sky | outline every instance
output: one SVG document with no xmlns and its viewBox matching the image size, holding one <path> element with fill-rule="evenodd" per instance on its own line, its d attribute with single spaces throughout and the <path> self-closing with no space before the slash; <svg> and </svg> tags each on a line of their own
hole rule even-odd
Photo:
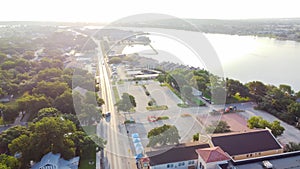
<svg viewBox="0 0 300 169">
<path fill-rule="evenodd" d="M 156 13 L 165 14 L 181 18 L 210 19 L 240 19 L 263 18 L 291 18 L 300 17 L 299 6 L 300 2 L 297 0 L 147 0 L 93 0 L 1 0 L 0 21 L 58 21 L 81 22 L 111 22 L 131 15 L 149 13 Z"/>
</svg>

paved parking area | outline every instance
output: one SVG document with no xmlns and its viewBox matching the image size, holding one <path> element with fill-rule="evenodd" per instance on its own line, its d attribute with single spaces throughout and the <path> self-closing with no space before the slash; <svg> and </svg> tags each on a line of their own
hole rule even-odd
<svg viewBox="0 0 300 169">
<path fill-rule="evenodd" d="M 146 85 L 147 90 L 149 91 L 151 95 L 156 101 L 159 105 L 166 105 L 170 108 L 178 108 L 177 105 L 177 104 L 182 102 L 173 92 L 166 87 L 161 87 L 159 82 L 155 81 L 150 81 L 148 85 Z"/>
<path fill-rule="evenodd" d="M 150 98 L 147 96 L 146 95 L 142 86 L 134 84 L 136 83 L 134 82 L 124 82 L 124 84 L 118 85 L 118 88 L 120 96 L 121 97 L 123 93 L 128 93 L 134 96 L 136 101 L 137 107 L 135 108 L 137 112 L 147 112 L 146 107 L 148 103 L 149 100 L 150 102 Z"/>
<path fill-rule="evenodd" d="M 166 105 L 169 107 L 168 110 L 156 111 L 147 111 L 146 108 L 147 104 L 151 97 L 145 95 L 144 88 L 140 85 L 136 85 L 134 80 L 133 82 L 125 82 L 124 84 L 118 85 L 119 92 L 121 96 L 123 92 L 127 92 L 133 95 L 136 99 L 137 105 L 136 112 L 129 115 L 138 123 L 134 124 L 130 124 L 131 133 L 136 132 L 140 134 L 142 140 L 144 140 L 143 145 L 144 143 L 145 147 L 148 142 L 147 136 L 147 132 L 156 127 L 162 126 L 164 124 L 171 124 L 176 126 L 179 131 L 181 138 L 180 142 L 187 142 L 191 141 L 194 134 L 205 130 L 202 124 L 201 124 L 196 120 L 198 116 L 208 115 L 208 113 L 212 111 L 212 107 L 203 107 L 181 108 L 176 105 L 182 101 L 171 91 L 166 87 L 161 87 L 159 83 L 155 81 L 145 81 L 140 83 L 146 84 L 147 89 L 159 105 Z M 247 128 L 247 119 L 253 116 L 262 116 L 265 120 L 271 121 L 278 120 L 277 118 L 266 112 L 255 110 L 253 109 L 254 103 L 242 103 L 240 104 L 234 104 L 238 109 L 245 110 L 245 112 L 227 114 L 222 117 L 222 120 L 227 121 L 231 127 L 232 131 L 251 130 Z M 286 129 L 283 135 L 278 137 L 278 138 L 281 143 L 285 144 L 291 141 L 296 142 L 300 142 L 300 131 L 292 126 L 289 125 L 279 120 L 284 128 Z M 147 118 L 149 116 L 167 116 L 171 119 L 157 122 L 149 122 Z M 189 114 L 191 117 L 182 117 L 181 114 Z M 209 121 L 213 121 L 213 119 L 209 119 Z M 208 126 L 207 122 L 204 126 Z"/>
</svg>

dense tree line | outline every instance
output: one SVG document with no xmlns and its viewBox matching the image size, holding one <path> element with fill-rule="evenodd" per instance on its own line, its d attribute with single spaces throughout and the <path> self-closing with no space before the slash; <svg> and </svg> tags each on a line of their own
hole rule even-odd
<svg viewBox="0 0 300 169">
<path fill-rule="evenodd" d="M 296 102 L 296 98 L 300 98 L 300 92 L 296 93 L 292 90 L 291 86 L 282 84 L 277 87 L 273 85 L 267 85 L 259 81 L 254 81 L 244 84 L 237 80 L 227 78 L 223 79 L 211 74 L 205 70 L 189 70 L 177 69 L 175 70 L 161 73 L 156 79 L 160 82 L 169 84 L 179 95 L 184 100 L 193 100 L 192 91 L 191 86 L 201 91 L 203 96 L 210 99 L 215 102 L 218 100 L 226 99 L 226 103 L 232 103 L 241 102 L 252 101 L 257 103 L 257 108 L 268 112 L 282 120 L 290 124 L 300 128 L 300 103 Z"/>
<path fill-rule="evenodd" d="M 32 160 L 38 162 L 43 156 L 49 152 L 57 153 L 61 153 L 64 159 L 69 159 L 75 156 L 79 156 L 91 150 L 89 149 L 99 147 L 99 151 L 104 147 L 105 141 L 95 135 L 89 136 L 85 133 L 78 123 L 75 117 L 70 117 L 70 115 L 64 115 L 52 108 L 47 109 L 43 109 L 40 111 L 38 116 L 33 123 L 29 123 L 28 127 L 19 126 L 15 126 L 1 133 L 0 138 L 1 143 L 0 146 L 2 149 L 6 149 L 7 153 L 16 156 L 19 160 L 18 165 L 21 165 L 21 168 L 28 168 L 29 162 Z"/>
<path fill-rule="evenodd" d="M 161 83 L 166 83 L 172 87 L 175 91 L 179 93 L 179 97 L 185 101 L 193 103 L 198 105 L 197 100 L 192 93 L 193 90 L 192 87 L 202 92 L 202 95 L 211 100 L 215 103 L 224 103 L 225 99 L 225 80 L 208 72 L 209 71 L 201 69 L 197 70 L 193 70 L 175 69 L 175 70 L 164 72 L 157 77 L 157 80 Z"/>
</svg>

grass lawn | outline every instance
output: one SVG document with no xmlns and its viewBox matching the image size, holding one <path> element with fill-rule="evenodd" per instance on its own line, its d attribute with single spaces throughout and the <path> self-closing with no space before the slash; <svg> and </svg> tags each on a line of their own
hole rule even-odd
<svg viewBox="0 0 300 169">
<path fill-rule="evenodd" d="M 96 150 L 94 149 L 92 150 L 91 150 L 88 152 L 89 154 L 82 155 L 80 158 L 80 160 L 79 169 L 95 169 L 96 167 Z M 89 164 L 90 161 L 93 161 L 93 164 Z"/>
<path fill-rule="evenodd" d="M 204 104 L 200 99 L 196 98 L 193 98 L 192 100 L 196 105 L 201 106 L 205 106 L 205 102 Z"/>
<path fill-rule="evenodd" d="M 156 119 L 158 120 L 166 120 L 170 118 L 167 116 L 161 116 Z"/>
<path fill-rule="evenodd" d="M 118 102 L 120 99 L 117 87 L 115 85 L 113 88 L 113 92 L 115 97 L 115 101 Z"/>
<path fill-rule="evenodd" d="M 96 125 L 92 125 L 90 126 L 82 126 L 82 127 L 87 134 L 90 135 L 96 134 Z"/>
<path fill-rule="evenodd" d="M 183 103 L 178 103 L 177 106 L 182 108 L 186 108 L 191 107 L 187 104 Z"/>
<path fill-rule="evenodd" d="M 150 111 L 155 111 L 162 110 L 166 110 L 169 108 L 165 105 L 161 105 L 159 106 L 147 106 L 146 109 Z"/>
</svg>

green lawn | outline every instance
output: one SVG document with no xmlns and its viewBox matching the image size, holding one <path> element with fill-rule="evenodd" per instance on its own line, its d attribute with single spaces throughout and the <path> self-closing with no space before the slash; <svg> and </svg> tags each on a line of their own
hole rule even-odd
<svg viewBox="0 0 300 169">
<path fill-rule="evenodd" d="M 161 116 L 156 119 L 158 120 L 166 120 L 170 118 L 167 116 Z"/>
<path fill-rule="evenodd" d="M 154 111 L 163 110 L 167 110 L 168 108 L 169 107 L 165 105 L 162 105 L 158 106 L 147 106 L 146 109 L 150 111 Z"/>
<path fill-rule="evenodd" d="M 96 150 L 94 149 L 92 150 L 91 150 L 88 152 L 89 154 L 82 155 L 80 158 L 80 160 L 79 169 L 95 169 L 96 167 Z M 92 165 L 88 163 L 91 161 L 95 162 Z"/>
<path fill-rule="evenodd" d="M 115 98 L 115 100 L 117 103 L 120 99 L 117 87 L 115 86 L 113 86 L 113 91 Z"/>
</svg>

